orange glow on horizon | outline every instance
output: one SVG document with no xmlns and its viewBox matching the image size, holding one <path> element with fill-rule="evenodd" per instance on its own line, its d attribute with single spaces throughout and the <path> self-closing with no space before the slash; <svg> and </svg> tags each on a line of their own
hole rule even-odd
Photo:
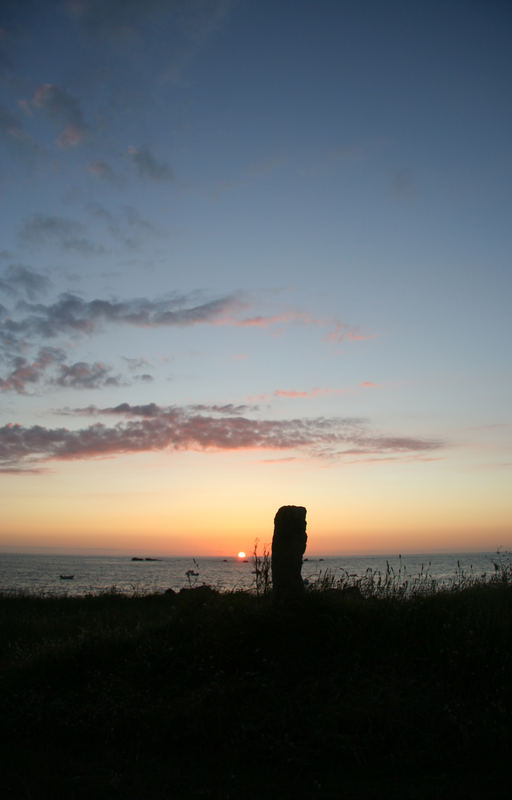
<svg viewBox="0 0 512 800">
<path fill-rule="evenodd" d="M 175 453 L 170 460 L 168 454 L 139 455 L 124 459 L 68 463 L 64 469 L 43 474 L 2 476 L 8 488 L 3 499 L 3 515 L 0 548 L 19 549 L 58 548 L 64 550 L 86 549 L 149 555 L 226 556 L 252 553 L 257 540 L 260 550 L 272 540 L 274 515 L 281 505 L 293 504 L 307 507 L 307 556 L 376 553 L 495 551 L 498 546 L 510 549 L 510 493 L 505 470 L 485 480 L 482 471 L 464 472 L 459 476 L 442 464 L 422 466 L 342 467 L 294 462 L 266 464 L 243 453 L 216 455 L 214 471 L 210 457 L 193 453 Z"/>
</svg>

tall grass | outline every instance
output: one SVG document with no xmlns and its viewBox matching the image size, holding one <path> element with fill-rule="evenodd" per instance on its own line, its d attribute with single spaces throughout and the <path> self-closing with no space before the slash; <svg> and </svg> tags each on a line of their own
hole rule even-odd
<svg viewBox="0 0 512 800">
<path fill-rule="evenodd" d="M 258 597 L 267 595 L 272 590 L 271 563 L 271 554 L 268 545 L 264 544 L 261 554 L 258 550 L 260 540 L 256 539 L 252 557 L 254 581 L 253 583 L 255 592 Z"/>
<path fill-rule="evenodd" d="M 441 592 L 458 592 L 476 586 L 501 584 L 512 585 L 512 554 L 505 552 L 498 552 L 493 562 L 494 572 L 476 574 L 471 565 L 469 569 L 464 569 L 459 560 L 453 575 L 442 579 L 437 578 L 432 575 L 430 563 L 422 564 L 420 570 L 415 575 L 410 575 L 401 555 L 396 569 L 387 560 L 385 571 L 368 567 L 362 576 L 342 568 L 335 571 L 327 569 L 321 570 L 307 582 L 307 591 L 314 592 L 337 591 L 366 598 L 391 598 L 395 599 L 434 595 Z"/>
<path fill-rule="evenodd" d="M 255 591 L 220 592 L 205 586 L 190 586 L 177 593 L 127 597 L 115 592 L 79 598 L 0 597 L 0 734 L 4 743 L 0 786 L 2 798 L 145 798 L 211 798 L 218 800 L 302 797 L 321 800 L 397 797 L 428 800 L 510 797 L 512 633 L 512 571 L 508 554 L 499 554 L 494 571 L 485 576 L 459 570 L 448 585 L 433 581 L 427 564 L 416 577 L 400 567 L 362 575 L 320 573 L 294 608 L 275 607 L 270 590 L 270 557 L 266 547 L 255 562 Z"/>
</svg>

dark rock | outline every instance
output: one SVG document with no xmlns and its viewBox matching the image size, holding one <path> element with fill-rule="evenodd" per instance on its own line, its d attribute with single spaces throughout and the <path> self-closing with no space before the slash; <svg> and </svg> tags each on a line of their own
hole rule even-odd
<svg viewBox="0 0 512 800">
<path fill-rule="evenodd" d="M 306 524 L 306 508 L 297 506 L 283 506 L 278 511 L 274 520 L 274 532 L 272 544 L 272 576 L 274 596 L 276 600 L 286 602 L 301 597 L 304 592 L 304 585 L 301 575 L 302 562 L 307 543 Z"/>
</svg>

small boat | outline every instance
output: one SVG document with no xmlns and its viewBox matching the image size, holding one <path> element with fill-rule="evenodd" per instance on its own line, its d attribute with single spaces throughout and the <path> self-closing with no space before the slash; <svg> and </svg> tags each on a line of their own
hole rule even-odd
<svg viewBox="0 0 512 800">
<path fill-rule="evenodd" d="M 70 580 L 74 579 L 74 574 L 69 575 L 65 575 L 61 574 L 60 577 L 61 580 Z"/>
</svg>

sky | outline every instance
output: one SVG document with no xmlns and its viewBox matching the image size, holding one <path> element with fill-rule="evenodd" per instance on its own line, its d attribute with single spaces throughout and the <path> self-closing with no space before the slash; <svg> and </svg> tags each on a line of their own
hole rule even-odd
<svg viewBox="0 0 512 800">
<path fill-rule="evenodd" d="M 346 554 L 487 550 L 512 548 L 511 429 L 512 59 L 512 6 L 506 1 L 252 0 L 4 0 L 0 17 L 0 474 L 2 513 L 0 549 L 192 555 L 229 555 L 271 542 L 274 514 L 285 503 L 307 506 L 308 554 Z"/>
</svg>

